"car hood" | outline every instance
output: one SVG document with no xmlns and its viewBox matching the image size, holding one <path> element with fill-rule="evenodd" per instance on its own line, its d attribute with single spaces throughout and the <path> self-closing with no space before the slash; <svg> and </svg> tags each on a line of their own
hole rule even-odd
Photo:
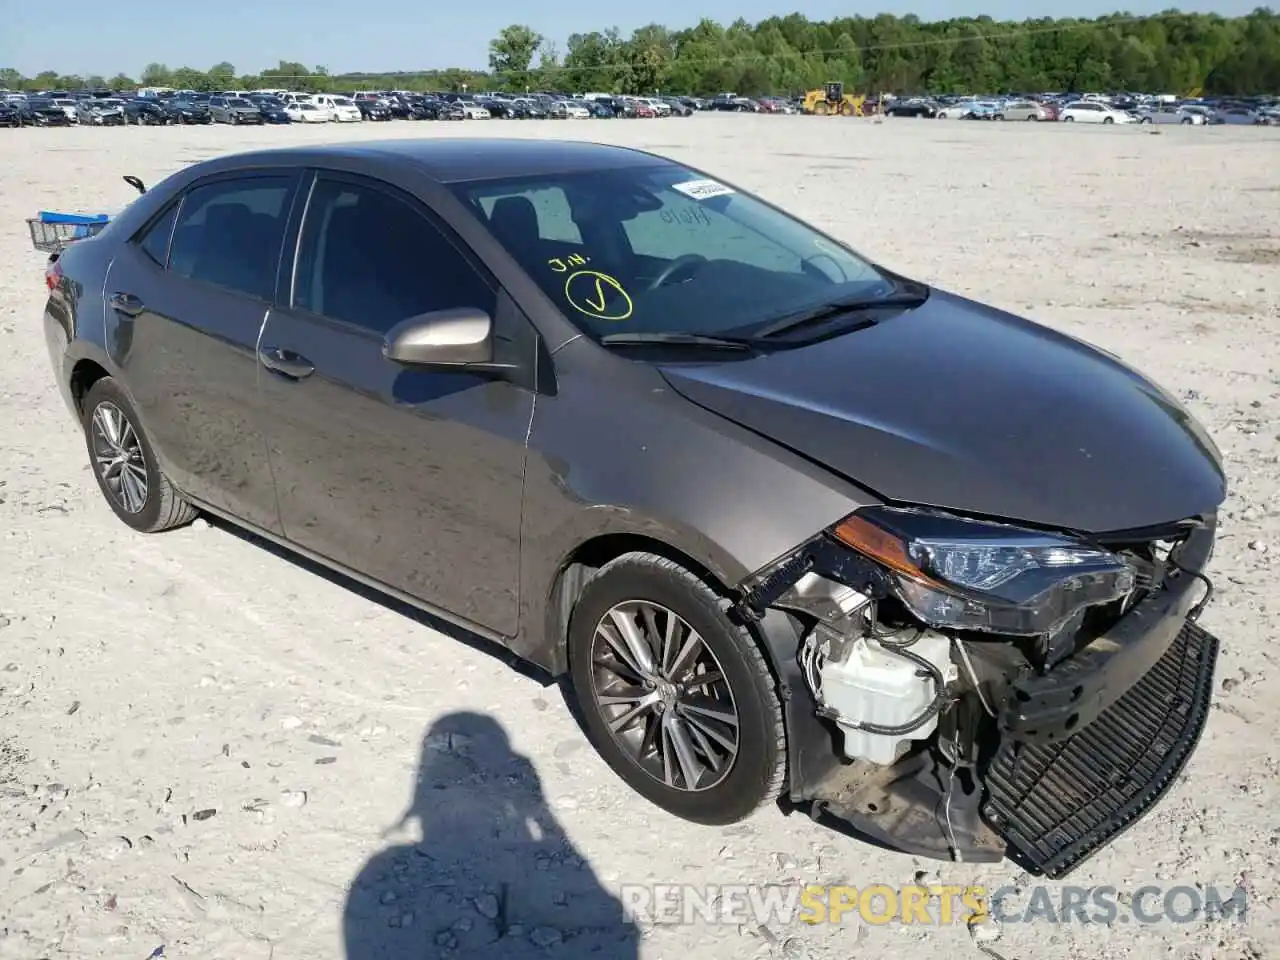
<svg viewBox="0 0 1280 960">
<path fill-rule="evenodd" d="M 1174 398 L 1111 355 L 1033 322 L 936 290 L 924 305 L 863 330 L 733 363 L 663 365 L 660 370 L 672 387 L 687 399 L 816 461 L 885 499 L 1061 529 L 1101 533 L 1163 524 L 1217 509 L 1226 492 L 1220 453 L 1201 427 Z"/>
</svg>

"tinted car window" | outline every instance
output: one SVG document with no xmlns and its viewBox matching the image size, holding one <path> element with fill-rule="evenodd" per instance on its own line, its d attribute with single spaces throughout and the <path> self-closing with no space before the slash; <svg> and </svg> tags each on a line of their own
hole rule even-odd
<svg viewBox="0 0 1280 960">
<path fill-rule="evenodd" d="M 185 197 L 171 246 L 170 270 L 178 275 L 210 283 L 262 299 L 271 299 L 274 293 L 277 263 L 284 230 L 293 177 L 282 175 L 223 180 L 192 189 Z"/>
<path fill-rule="evenodd" d="M 376 187 L 323 179 L 317 182 L 310 200 L 298 258 L 293 306 L 383 334 L 401 321 L 427 312 L 462 307 L 477 307 L 493 313 L 497 297 L 490 286 L 434 224 L 406 201 Z"/>
<path fill-rule="evenodd" d="M 178 209 L 178 204 L 172 204 L 168 210 L 147 229 L 140 239 L 138 244 L 142 251 L 156 263 L 162 267 L 166 265 L 168 247 Z"/>
</svg>

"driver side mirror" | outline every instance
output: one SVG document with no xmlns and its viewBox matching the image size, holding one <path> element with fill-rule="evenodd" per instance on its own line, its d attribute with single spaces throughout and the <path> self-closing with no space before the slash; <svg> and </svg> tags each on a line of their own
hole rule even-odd
<svg viewBox="0 0 1280 960">
<path fill-rule="evenodd" d="M 493 361 L 493 322 L 488 313 L 477 308 L 456 308 L 417 315 L 399 323 L 387 333 L 383 347 L 383 356 L 398 363 L 414 366 L 443 366 L 450 367 L 491 366 Z"/>
</svg>

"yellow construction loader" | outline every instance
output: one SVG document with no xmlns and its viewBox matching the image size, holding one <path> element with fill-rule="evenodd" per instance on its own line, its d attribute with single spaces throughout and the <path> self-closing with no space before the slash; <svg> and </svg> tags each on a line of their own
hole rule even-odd
<svg viewBox="0 0 1280 960">
<path fill-rule="evenodd" d="M 810 90 L 805 94 L 802 109 L 805 114 L 855 116 L 861 116 L 865 96 L 846 94 L 844 90 L 844 84 L 840 82 L 829 82 L 819 89 Z"/>
</svg>

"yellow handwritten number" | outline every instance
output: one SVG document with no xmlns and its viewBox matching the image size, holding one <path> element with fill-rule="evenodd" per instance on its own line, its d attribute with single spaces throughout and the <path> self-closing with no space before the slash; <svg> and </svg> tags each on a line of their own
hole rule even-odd
<svg viewBox="0 0 1280 960">
<path fill-rule="evenodd" d="M 590 270 L 579 270 L 569 275 L 566 279 L 564 291 L 566 302 L 576 310 L 594 319 L 617 321 L 627 320 L 632 314 L 634 306 L 631 298 L 621 283 L 615 278 L 602 272 Z"/>
</svg>

